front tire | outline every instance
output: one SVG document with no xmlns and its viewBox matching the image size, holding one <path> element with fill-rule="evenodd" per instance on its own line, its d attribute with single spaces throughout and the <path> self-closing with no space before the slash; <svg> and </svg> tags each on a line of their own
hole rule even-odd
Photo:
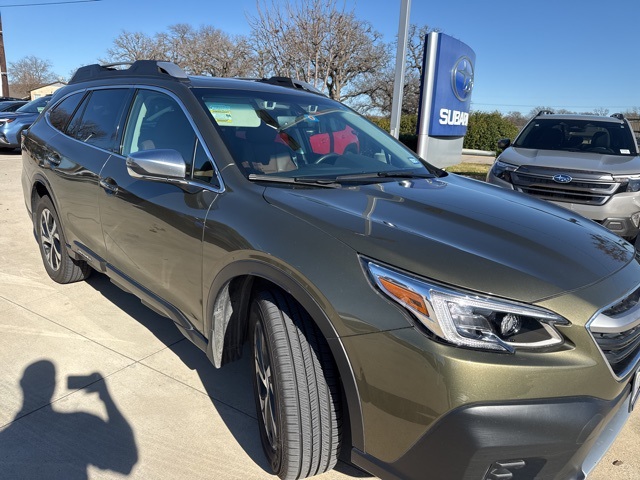
<svg viewBox="0 0 640 480">
<path fill-rule="evenodd" d="M 36 235 L 45 269 L 52 280 L 62 284 L 71 283 L 86 279 L 91 274 L 91 267 L 85 262 L 72 259 L 68 253 L 65 236 L 57 213 L 49 197 L 44 196 L 37 203 L 35 212 L 35 225 Z"/>
<path fill-rule="evenodd" d="M 284 480 L 304 478 L 326 472 L 334 467 L 339 453 L 341 434 L 340 392 L 337 371 L 326 341 L 306 311 L 290 296 L 276 289 L 264 289 L 256 295 L 252 304 L 250 328 L 250 336 L 253 354 L 254 394 L 263 449 L 275 474 Z"/>
</svg>

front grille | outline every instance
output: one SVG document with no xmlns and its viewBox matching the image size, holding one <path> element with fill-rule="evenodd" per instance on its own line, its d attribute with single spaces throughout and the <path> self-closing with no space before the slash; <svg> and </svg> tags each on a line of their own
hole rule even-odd
<svg viewBox="0 0 640 480">
<path fill-rule="evenodd" d="M 589 329 L 595 341 L 607 360 L 613 372 L 618 378 L 622 378 L 632 370 L 640 359 L 640 287 L 634 292 L 599 314 L 590 322 Z"/>
<path fill-rule="evenodd" d="M 623 184 L 617 182 L 609 175 L 605 175 L 595 172 L 564 170 L 527 166 L 523 166 L 511 173 L 512 183 L 517 190 L 546 200 L 593 205 L 604 205 L 610 197 L 619 191 Z M 559 183 L 553 180 L 554 176 L 561 174 L 572 176 L 572 180 L 567 183 Z"/>
</svg>

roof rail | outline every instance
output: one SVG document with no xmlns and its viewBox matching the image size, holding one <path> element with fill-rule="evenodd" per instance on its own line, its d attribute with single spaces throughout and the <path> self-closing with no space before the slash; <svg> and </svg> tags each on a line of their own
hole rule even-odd
<svg viewBox="0 0 640 480">
<path fill-rule="evenodd" d="M 615 113 L 609 116 L 622 120 L 626 119 L 622 113 Z"/>
<path fill-rule="evenodd" d="M 71 84 L 109 77 L 132 76 L 158 77 L 175 79 L 177 81 L 183 81 L 188 80 L 186 73 L 178 66 L 172 62 L 152 60 L 138 60 L 132 63 L 128 62 L 107 64 L 103 65 L 98 64 L 94 64 L 81 67 L 75 72 L 68 84 Z M 116 68 L 116 67 L 126 66 L 129 68 Z"/>
<path fill-rule="evenodd" d="M 273 76 L 269 78 L 263 78 L 256 81 L 260 82 L 275 85 L 304 90 L 308 92 L 314 93 L 320 95 L 327 96 L 319 90 L 309 83 L 288 77 L 278 76 Z"/>
<path fill-rule="evenodd" d="M 554 114 L 554 112 L 550 110 L 540 110 L 536 115 L 536 116 L 545 115 Z"/>
</svg>

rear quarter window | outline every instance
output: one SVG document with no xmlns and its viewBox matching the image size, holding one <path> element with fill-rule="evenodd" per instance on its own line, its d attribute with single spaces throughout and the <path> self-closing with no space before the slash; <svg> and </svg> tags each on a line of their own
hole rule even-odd
<svg viewBox="0 0 640 480">
<path fill-rule="evenodd" d="M 73 114 L 83 97 L 83 92 L 80 92 L 73 94 L 66 98 L 57 105 L 52 108 L 49 113 L 49 121 L 53 127 L 62 132 L 64 131 L 70 120 Z"/>
<path fill-rule="evenodd" d="M 106 89 L 93 91 L 90 96 L 86 98 L 77 110 L 68 127 L 67 134 L 80 141 L 108 151 L 117 152 L 116 140 L 118 133 L 118 127 L 130 94 L 129 89 Z"/>
</svg>

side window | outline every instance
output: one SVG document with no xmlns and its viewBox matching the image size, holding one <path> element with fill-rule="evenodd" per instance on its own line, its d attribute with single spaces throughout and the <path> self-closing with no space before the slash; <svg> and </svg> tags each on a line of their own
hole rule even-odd
<svg viewBox="0 0 640 480">
<path fill-rule="evenodd" d="M 195 154 L 196 140 L 196 135 L 190 123 L 177 102 L 169 96 L 160 92 L 148 90 L 140 90 L 136 95 L 124 133 L 123 152 L 125 156 L 138 151 L 156 149 L 174 149 L 181 154 L 187 166 L 187 174 L 191 174 Z"/>
<path fill-rule="evenodd" d="M 49 115 L 49 121 L 53 127 L 60 131 L 64 131 L 73 113 L 83 97 L 83 92 L 77 92 L 79 93 L 72 94 L 50 110 Z"/>
<path fill-rule="evenodd" d="M 122 115 L 129 93 L 128 89 L 107 89 L 93 91 L 88 99 L 84 101 L 82 107 L 77 110 L 67 130 L 67 134 L 85 143 L 110 151 L 117 151 L 116 140 L 118 132 L 118 123 Z"/>
</svg>

